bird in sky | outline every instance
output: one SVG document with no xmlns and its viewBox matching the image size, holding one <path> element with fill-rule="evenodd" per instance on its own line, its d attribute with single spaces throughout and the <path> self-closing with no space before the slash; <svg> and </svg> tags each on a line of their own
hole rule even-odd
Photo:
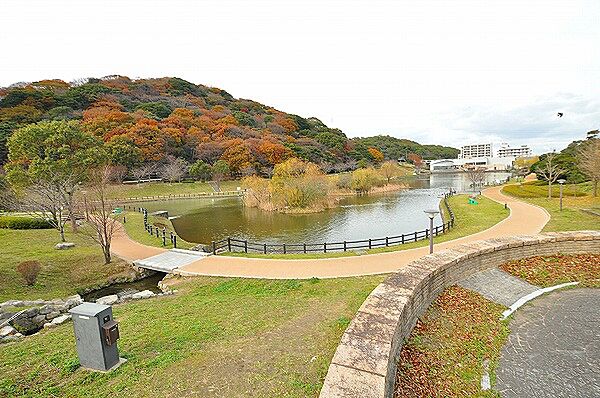
<svg viewBox="0 0 600 398">
<path fill-rule="evenodd" d="M 563 113 L 562 112 L 558 112 L 557 115 L 559 118 L 563 117 Z"/>
</svg>

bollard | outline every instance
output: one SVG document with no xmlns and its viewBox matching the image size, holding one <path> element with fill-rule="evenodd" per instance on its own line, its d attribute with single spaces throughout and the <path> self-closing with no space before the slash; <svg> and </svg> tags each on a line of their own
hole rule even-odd
<svg viewBox="0 0 600 398">
<path fill-rule="evenodd" d="M 163 227 L 162 234 L 162 236 L 163 246 L 166 246 L 166 228 Z"/>
<path fill-rule="evenodd" d="M 173 235 L 173 247 L 176 248 L 177 248 L 177 235 Z"/>
<path fill-rule="evenodd" d="M 123 224 L 127 223 L 126 222 L 126 218 L 127 217 L 123 216 Z"/>
</svg>

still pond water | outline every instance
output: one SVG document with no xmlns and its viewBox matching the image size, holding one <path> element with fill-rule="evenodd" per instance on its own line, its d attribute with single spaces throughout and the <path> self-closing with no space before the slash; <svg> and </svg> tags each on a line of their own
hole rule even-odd
<svg viewBox="0 0 600 398">
<path fill-rule="evenodd" d="M 428 228 L 428 218 L 422 211 L 426 209 L 438 208 L 442 194 L 452 188 L 459 192 L 468 192 L 470 188 L 466 175 L 455 173 L 443 173 L 412 178 L 407 181 L 411 188 L 400 192 L 357 197 L 343 198 L 338 207 L 314 214 L 283 214 L 244 207 L 240 198 L 204 199 L 197 199 L 149 202 L 144 204 L 149 212 L 167 210 L 170 217 L 176 217 L 172 222 L 177 234 L 186 241 L 206 244 L 229 236 L 261 243 L 310 243 L 337 242 L 347 240 L 358 240 L 405 234 Z M 486 177 L 488 182 L 504 179 L 510 175 L 506 173 L 487 173 Z M 436 225 L 442 224 L 439 214 L 435 220 Z"/>
</svg>

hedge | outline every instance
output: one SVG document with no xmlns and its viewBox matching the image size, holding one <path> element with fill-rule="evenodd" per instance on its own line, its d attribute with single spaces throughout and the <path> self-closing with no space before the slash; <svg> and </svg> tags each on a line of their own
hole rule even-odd
<svg viewBox="0 0 600 398">
<path fill-rule="evenodd" d="M 15 229 L 50 229 L 54 227 L 46 220 L 29 217 L 15 216 L 0 216 L 0 228 Z"/>
</svg>

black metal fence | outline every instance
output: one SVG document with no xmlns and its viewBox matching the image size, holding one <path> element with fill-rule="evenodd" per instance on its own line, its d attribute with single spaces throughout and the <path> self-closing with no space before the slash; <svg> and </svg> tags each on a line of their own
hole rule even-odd
<svg viewBox="0 0 600 398">
<path fill-rule="evenodd" d="M 452 192 L 444 194 L 443 202 L 448 212 L 449 220 L 441 224 L 434 227 L 431 231 L 427 229 L 406 234 L 371 239 L 336 242 L 313 243 L 291 244 L 277 244 L 257 243 L 230 237 L 216 241 L 212 241 L 210 249 L 214 255 L 224 251 L 231 252 L 235 252 L 271 254 L 302 254 L 322 252 L 323 253 L 378 248 L 398 245 L 415 242 L 429 238 L 430 233 L 436 236 L 445 233 L 454 227 L 455 221 L 454 213 L 446 200 L 456 192 Z"/>
<path fill-rule="evenodd" d="M 164 226 L 162 229 L 149 223 L 148 222 L 148 212 L 145 208 L 127 205 L 123 205 L 123 210 L 130 210 L 139 212 L 143 214 L 144 218 L 144 227 L 146 231 L 150 235 L 162 240 L 162 246 L 167 246 L 167 242 L 173 245 L 173 248 L 177 248 L 177 235 L 172 231 L 168 231 Z M 124 215 L 123 220 L 125 223 L 126 219 Z"/>
</svg>

